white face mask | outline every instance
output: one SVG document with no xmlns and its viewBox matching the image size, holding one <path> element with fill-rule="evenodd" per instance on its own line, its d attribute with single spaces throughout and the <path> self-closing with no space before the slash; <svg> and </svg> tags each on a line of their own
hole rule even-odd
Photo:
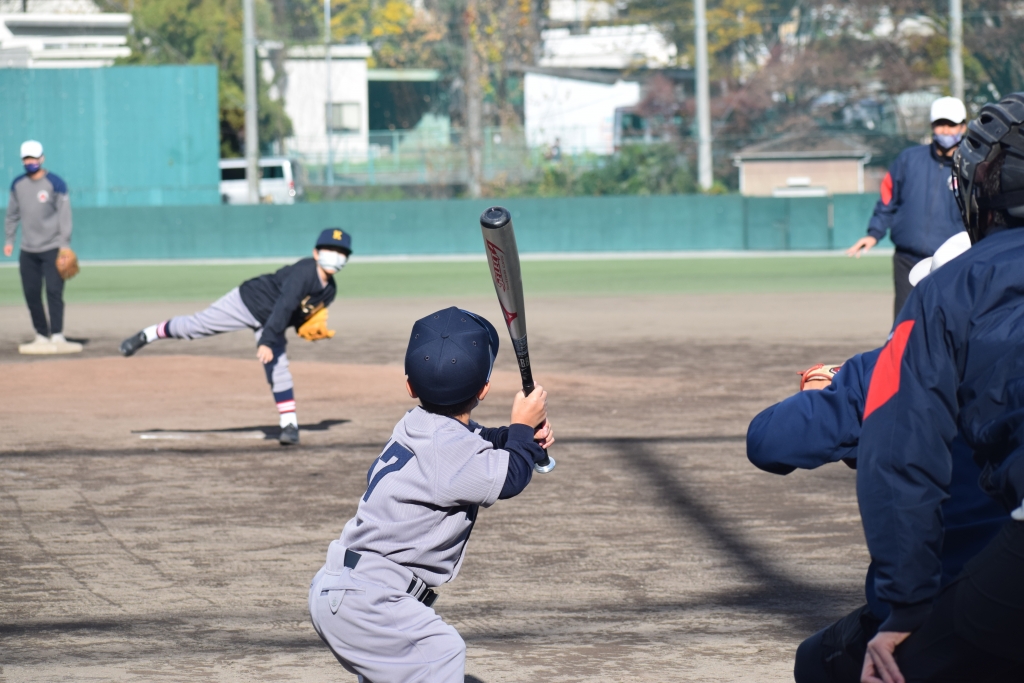
<svg viewBox="0 0 1024 683">
<path fill-rule="evenodd" d="M 341 252 L 325 249 L 318 251 L 318 257 L 317 262 L 327 273 L 332 274 L 337 272 L 343 268 L 347 261 L 347 256 Z"/>
</svg>

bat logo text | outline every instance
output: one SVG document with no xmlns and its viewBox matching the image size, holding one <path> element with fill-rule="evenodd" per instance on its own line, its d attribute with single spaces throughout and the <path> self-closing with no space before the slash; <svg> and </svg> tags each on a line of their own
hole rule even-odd
<svg viewBox="0 0 1024 683">
<path fill-rule="evenodd" d="M 503 291 L 507 291 L 507 286 L 505 278 L 503 265 L 504 261 L 504 254 L 502 250 L 495 245 L 490 240 L 485 240 L 491 264 L 493 278 L 496 286 Z"/>
</svg>

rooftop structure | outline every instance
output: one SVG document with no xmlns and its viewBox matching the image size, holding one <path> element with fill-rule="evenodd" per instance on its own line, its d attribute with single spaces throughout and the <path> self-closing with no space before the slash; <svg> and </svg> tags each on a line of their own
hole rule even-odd
<svg viewBox="0 0 1024 683">
<path fill-rule="evenodd" d="M 117 58 L 128 57 L 127 34 L 131 21 L 131 15 L 122 13 L 102 13 L 93 0 L 0 0 L 0 68 L 83 68 L 111 66 Z"/>
</svg>

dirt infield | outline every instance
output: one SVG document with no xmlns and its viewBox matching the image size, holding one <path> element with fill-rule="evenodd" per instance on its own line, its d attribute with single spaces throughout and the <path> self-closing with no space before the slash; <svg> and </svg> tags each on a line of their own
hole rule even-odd
<svg viewBox="0 0 1024 683">
<path fill-rule="evenodd" d="M 540 298 L 530 302 L 531 345 L 538 379 L 550 390 L 558 469 L 535 480 L 523 495 L 482 512 L 460 577 L 444 588 L 436 610 L 460 630 L 468 644 L 468 673 L 487 683 L 549 681 L 791 681 L 792 654 L 800 639 L 861 603 L 865 555 L 850 471 L 840 465 L 782 478 L 758 472 L 745 460 L 743 434 L 752 415 L 795 389 L 795 370 L 816 361 L 836 361 L 883 343 L 890 323 L 890 295 L 836 293 L 657 295 L 616 298 Z M 412 319 L 452 302 L 426 299 L 340 300 L 330 313 L 339 336 L 324 344 L 290 343 L 304 445 L 288 450 L 276 444 L 274 410 L 247 333 L 194 342 L 162 342 L 127 360 L 116 356 L 116 342 L 146 324 L 197 308 L 192 304 L 82 304 L 68 308 L 67 336 L 89 339 L 79 356 L 39 361 L 17 355 L 15 345 L 31 335 L 23 307 L 0 307 L 0 362 L 5 400 L 0 466 L 0 681 L 355 680 L 343 672 L 308 624 L 307 584 L 365 488 L 365 471 L 410 401 L 403 393 L 401 359 Z M 505 422 L 516 380 L 511 354 L 503 348 L 493 392 L 475 416 L 488 423 Z M 457 302 L 499 320 L 493 297 Z"/>
</svg>

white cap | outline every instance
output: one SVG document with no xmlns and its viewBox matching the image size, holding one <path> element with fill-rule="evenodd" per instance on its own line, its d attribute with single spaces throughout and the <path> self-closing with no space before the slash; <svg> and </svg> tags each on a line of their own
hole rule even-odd
<svg viewBox="0 0 1024 683">
<path fill-rule="evenodd" d="M 35 140 L 28 140 L 23 142 L 20 149 L 21 153 L 21 158 L 31 157 L 34 158 L 40 158 L 43 154 L 43 147 L 41 143 Z"/>
<path fill-rule="evenodd" d="M 931 104 L 930 115 L 930 122 L 933 123 L 939 120 L 946 120 L 955 124 L 959 124 L 965 122 L 967 117 L 966 109 L 964 104 L 960 99 L 953 97 L 942 97 L 937 99 Z"/>
<path fill-rule="evenodd" d="M 956 234 L 943 243 L 936 251 L 933 256 L 922 260 L 915 265 L 910 272 L 909 279 L 911 285 L 915 286 L 928 275 L 966 251 L 971 247 L 971 243 L 968 232 L 964 231 Z"/>
</svg>

